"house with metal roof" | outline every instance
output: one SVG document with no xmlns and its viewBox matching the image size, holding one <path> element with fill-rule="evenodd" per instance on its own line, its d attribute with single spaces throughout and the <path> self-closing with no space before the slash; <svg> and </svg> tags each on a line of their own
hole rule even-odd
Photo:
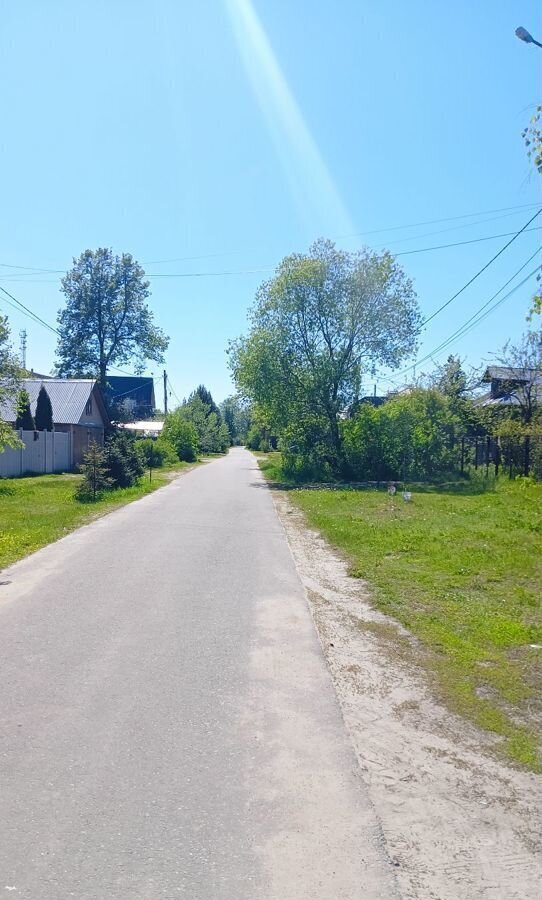
<svg viewBox="0 0 542 900">
<path fill-rule="evenodd" d="M 152 377 L 129 376 L 116 376 L 108 375 L 106 387 L 102 390 L 111 419 L 115 420 L 127 417 L 131 420 L 144 420 L 151 419 L 154 415 L 156 407 L 154 388 L 154 381 Z"/>
<path fill-rule="evenodd" d="M 58 432 L 71 433 L 72 467 L 76 468 L 81 464 L 84 454 L 93 440 L 103 446 L 105 429 L 109 424 L 109 417 L 101 390 L 95 379 L 26 378 L 21 381 L 20 386 L 28 391 L 32 414 L 35 414 L 37 399 L 41 386 L 45 387 L 51 401 L 54 430 Z M 5 400 L 0 407 L 0 416 L 4 421 L 14 425 L 16 420 L 16 399 Z"/>
</svg>

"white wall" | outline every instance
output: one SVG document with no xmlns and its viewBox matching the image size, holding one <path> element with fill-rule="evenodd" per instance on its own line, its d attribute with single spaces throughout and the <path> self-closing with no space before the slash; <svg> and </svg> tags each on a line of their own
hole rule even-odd
<svg viewBox="0 0 542 900">
<path fill-rule="evenodd" d="M 21 430 L 17 432 L 24 444 L 24 449 L 17 449 L 7 448 L 0 455 L 0 477 L 17 477 L 27 474 L 43 474 L 55 472 L 70 471 L 72 467 L 72 461 L 71 434 L 59 432 L 37 432 Z"/>
</svg>

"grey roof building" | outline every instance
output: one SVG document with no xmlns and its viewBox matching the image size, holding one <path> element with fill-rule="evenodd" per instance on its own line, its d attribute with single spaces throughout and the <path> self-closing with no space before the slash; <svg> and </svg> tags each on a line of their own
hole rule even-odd
<svg viewBox="0 0 542 900">
<path fill-rule="evenodd" d="M 41 387 L 45 388 L 51 401 L 54 430 L 72 433 L 72 464 L 75 468 L 80 465 L 84 454 L 92 440 L 103 446 L 105 429 L 110 423 L 103 397 L 98 383 L 94 379 L 26 378 L 21 381 L 20 386 L 28 391 L 32 414 L 35 414 L 37 398 Z M 8 423 L 15 424 L 16 418 L 16 399 L 10 399 L 0 405 L 0 417 Z"/>
</svg>

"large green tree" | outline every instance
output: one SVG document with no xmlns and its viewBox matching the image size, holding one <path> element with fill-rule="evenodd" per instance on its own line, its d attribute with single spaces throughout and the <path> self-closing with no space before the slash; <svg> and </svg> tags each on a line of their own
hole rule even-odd
<svg viewBox="0 0 542 900">
<path fill-rule="evenodd" d="M 10 331 L 7 317 L 0 315 L 0 453 L 6 446 L 19 447 L 20 443 L 11 425 L 1 419 L 1 408 L 4 401 L 12 400 L 16 398 L 22 373 L 17 359 L 13 351 L 10 339 Z"/>
<path fill-rule="evenodd" d="M 229 350 L 230 364 L 239 392 L 259 405 L 275 430 L 297 447 L 317 447 L 331 470 L 340 471 L 345 463 L 339 422 L 341 416 L 359 396 L 362 373 L 376 364 L 394 368 L 414 351 L 420 326 L 419 310 L 411 281 L 388 252 L 378 253 L 365 250 L 355 253 L 340 251 L 331 241 L 321 240 L 313 245 L 307 255 L 297 254 L 286 257 L 278 267 L 275 277 L 261 286 L 250 314 L 249 334 L 231 343 Z"/>
<path fill-rule="evenodd" d="M 60 333 L 57 350 L 57 370 L 60 375 L 98 377 L 102 384 L 106 384 L 106 373 L 109 366 L 135 362 L 135 371 L 142 371 L 146 361 L 162 362 L 169 339 L 153 322 L 153 316 L 146 302 L 150 294 L 144 271 L 130 254 L 115 255 L 108 247 L 85 251 L 62 280 L 62 290 L 66 298 L 66 306 L 58 313 L 58 329 Z"/>
</svg>

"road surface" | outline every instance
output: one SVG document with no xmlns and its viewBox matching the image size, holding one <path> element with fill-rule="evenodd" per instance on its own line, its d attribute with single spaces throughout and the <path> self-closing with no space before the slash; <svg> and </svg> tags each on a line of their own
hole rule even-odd
<svg viewBox="0 0 542 900">
<path fill-rule="evenodd" d="M 81 529 L 0 573 L 0 896 L 33 900 L 166 900 L 374 900 L 396 898 L 392 866 L 383 846 L 378 820 L 360 775 L 285 536 L 252 455 L 236 448 L 227 457 L 191 471 L 164 488 Z"/>
</svg>

